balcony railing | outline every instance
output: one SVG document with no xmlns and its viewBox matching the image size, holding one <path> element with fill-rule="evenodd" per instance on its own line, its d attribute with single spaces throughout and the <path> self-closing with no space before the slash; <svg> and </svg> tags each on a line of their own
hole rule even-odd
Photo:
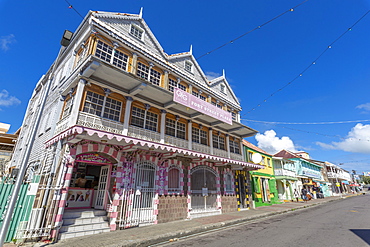
<svg viewBox="0 0 370 247">
<path fill-rule="evenodd" d="M 123 134 L 123 123 L 104 118 L 91 114 L 83 112 L 79 112 L 77 123 L 77 125 L 113 133 L 119 134 Z M 161 137 L 160 133 L 142 128 L 134 126 L 129 126 L 127 136 L 159 143 L 161 141 Z M 189 149 L 189 141 L 184 139 L 173 137 L 174 136 L 165 135 L 165 144 L 172 145 L 182 148 Z M 70 117 L 72 116 L 69 115 L 60 120 L 57 124 L 55 134 L 59 134 L 70 127 L 69 125 Z M 193 142 L 192 143 L 192 150 L 198 152 L 204 153 L 211 154 L 211 150 L 209 146 Z M 214 148 L 213 151 L 213 155 L 228 158 L 228 152 L 220 149 Z M 234 160 L 238 160 L 243 161 L 243 156 L 239 154 L 234 153 L 230 153 L 230 158 Z"/>
<path fill-rule="evenodd" d="M 274 172 L 275 170 L 275 175 L 280 176 L 285 176 L 296 177 L 296 173 L 292 171 L 284 169 L 275 169 Z"/>
<path fill-rule="evenodd" d="M 160 133 L 157 133 L 159 132 L 149 130 L 134 126 L 129 126 L 128 131 L 128 136 L 140 139 L 156 142 L 160 142 Z"/>
<path fill-rule="evenodd" d="M 215 156 L 219 156 L 223 157 L 228 158 L 228 154 L 227 151 L 215 148 L 213 149 L 213 153 Z"/>
<path fill-rule="evenodd" d="M 165 143 L 171 145 L 173 145 L 179 147 L 186 148 L 187 150 L 188 146 L 188 141 L 184 139 L 173 137 L 174 136 L 165 135 Z"/>
<path fill-rule="evenodd" d="M 240 154 L 234 153 L 230 153 L 230 158 L 234 160 L 237 160 L 244 161 L 243 156 Z"/>
<path fill-rule="evenodd" d="M 79 112 L 79 116 L 78 119 L 77 124 L 82 126 L 96 129 L 114 133 L 118 134 L 122 134 L 123 128 L 123 124 L 120 122 L 111 120 L 94 115 L 83 112 Z"/>
<path fill-rule="evenodd" d="M 192 144 L 192 148 L 193 150 L 198 152 L 205 153 L 209 154 L 210 152 L 210 147 L 206 145 L 201 144 L 193 142 Z"/>
</svg>

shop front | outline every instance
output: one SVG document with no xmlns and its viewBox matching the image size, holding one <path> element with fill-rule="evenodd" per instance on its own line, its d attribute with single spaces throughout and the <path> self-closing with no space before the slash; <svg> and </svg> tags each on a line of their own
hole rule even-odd
<svg viewBox="0 0 370 247">
<path fill-rule="evenodd" d="M 111 199 L 111 191 L 109 191 L 111 187 L 110 183 L 111 179 L 109 175 L 111 173 L 112 161 L 101 154 L 97 153 L 85 153 L 77 155 L 74 165 L 70 186 L 68 190 L 66 205 L 66 209 L 81 209 L 86 208 L 103 209 L 107 209 L 107 203 L 109 196 Z"/>
</svg>

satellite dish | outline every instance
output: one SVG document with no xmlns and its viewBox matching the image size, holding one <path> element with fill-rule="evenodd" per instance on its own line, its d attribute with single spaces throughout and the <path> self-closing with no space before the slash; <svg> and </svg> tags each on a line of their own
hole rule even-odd
<svg viewBox="0 0 370 247">
<path fill-rule="evenodd" d="M 257 164 L 261 162 L 262 161 L 262 157 L 261 154 L 257 153 L 253 153 L 252 156 L 252 161 Z"/>
</svg>

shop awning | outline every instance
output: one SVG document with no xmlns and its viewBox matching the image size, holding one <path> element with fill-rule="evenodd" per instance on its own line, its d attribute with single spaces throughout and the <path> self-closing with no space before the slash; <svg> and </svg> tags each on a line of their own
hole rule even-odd
<svg viewBox="0 0 370 247">
<path fill-rule="evenodd" d="M 342 182 L 342 184 L 344 184 L 349 185 L 349 182 L 345 180 L 344 180 L 340 182 Z"/>
<path fill-rule="evenodd" d="M 106 137 L 109 140 L 115 139 L 120 142 L 124 142 L 130 144 L 145 146 L 152 148 L 159 149 L 165 151 L 177 153 L 192 156 L 196 158 L 203 158 L 212 160 L 215 162 L 220 162 L 226 164 L 233 164 L 251 168 L 258 169 L 264 168 L 264 166 L 246 162 L 217 156 L 177 147 L 175 146 L 160 143 L 139 139 L 118 134 L 89 128 L 80 126 L 74 126 L 62 132 L 52 138 L 45 143 L 46 147 L 49 147 L 53 144 L 62 139 L 86 132 L 87 135 L 91 136 L 96 135 L 100 138 Z"/>
</svg>

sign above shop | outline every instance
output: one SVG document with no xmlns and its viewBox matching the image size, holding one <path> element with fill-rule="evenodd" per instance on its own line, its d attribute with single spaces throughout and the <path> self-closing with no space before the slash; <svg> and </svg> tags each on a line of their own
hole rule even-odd
<svg viewBox="0 0 370 247">
<path fill-rule="evenodd" d="M 228 124 L 232 125 L 232 117 L 231 113 L 223 110 L 201 99 L 178 88 L 174 88 L 174 101 L 185 106 L 200 112 L 204 114 L 212 117 Z"/>
<path fill-rule="evenodd" d="M 107 158 L 103 157 L 98 154 L 94 153 L 84 153 L 86 154 L 81 154 L 77 156 L 76 161 L 79 162 L 96 163 L 101 163 L 106 164 L 111 163 Z"/>
</svg>

